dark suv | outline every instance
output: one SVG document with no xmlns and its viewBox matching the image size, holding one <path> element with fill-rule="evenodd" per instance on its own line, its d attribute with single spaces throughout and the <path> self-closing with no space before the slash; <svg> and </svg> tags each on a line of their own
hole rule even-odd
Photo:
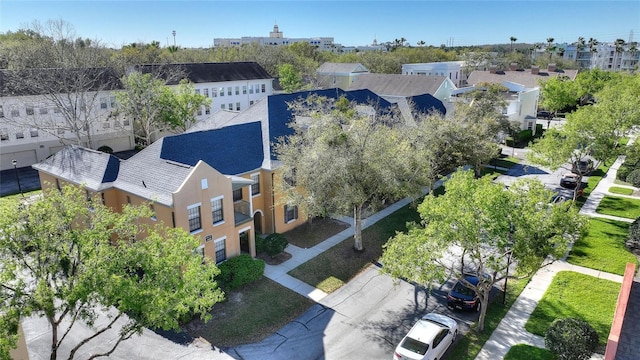
<svg viewBox="0 0 640 360">
<path fill-rule="evenodd" d="M 587 175 L 593 171 L 593 161 L 589 159 L 585 160 L 575 161 L 572 165 L 572 172 L 574 173 L 578 173 L 583 175 Z"/>
<path fill-rule="evenodd" d="M 447 306 L 450 308 L 462 310 L 480 310 L 480 301 L 474 290 L 466 286 L 462 280 L 458 280 L 454 287 L 450 291 L 447 296 Z M 473 275 L 465 275 L 465 280 L 469 283 L 475 286 L 479 281 L 477 276 Z"/>
</svg>

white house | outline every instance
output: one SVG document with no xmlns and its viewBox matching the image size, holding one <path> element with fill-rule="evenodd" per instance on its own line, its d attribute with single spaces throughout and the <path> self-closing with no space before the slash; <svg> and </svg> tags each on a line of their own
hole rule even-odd
<svg viewBox="0 0 640 360">
<path fill-rule="evenodd" d="M 450 61 L 448 62 L 438 62 L 424 63 L 402 64 L 402 74 L 409 75 L 445 76 L 449 79 L 458 87 L 462 85 L 464 80 L 463 69 L 464 61 Z"/>
</svg>

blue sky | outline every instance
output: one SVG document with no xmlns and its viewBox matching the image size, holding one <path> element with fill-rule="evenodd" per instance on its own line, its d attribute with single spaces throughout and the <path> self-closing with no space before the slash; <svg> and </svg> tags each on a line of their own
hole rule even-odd
<svg viewBox="0 0 640 360">
<path fill-rule="evenodd" d="M 412 1 L 341 0 L 235 1 L 193 0 L 174 1 L 128 0 L 97 1 L 93 0 L 42 1 L 20 0 L 0 0 L 0 33 L 26 27 L 35 20 L 45 22 L 50 19 L 62 19 L 73 25 L 77 36 L 100 40 L 108 46 L 118 48 L 127 43 L 159 41 L 163 46 L 173 44 L 172 30 L 176 31 L 176 44 L 185 47 L 210 47 L 214 37 L 231 38 L 246 36 L 267 36 L 276 22 L 286 38 L 333 37 L 335 42 L 345 45 L 368 45 L 375 37 L 380 43 L 403 37 L 413 45 L 422 39 L 428 45 L 438 46 L 442 44 L 469 45 L 508 43 L 511 36 L 517 37 L 517 42 L 544 42 L 551 36 L 558 42 L 574 42 L 580 35 L 588 40 L 591 36 L 601 42 L 613 42 L 617 37 L 629 41 L 630 30 L 634 31 L 634 41 L 640 41 L 640 0 L 629 1 L 617 0 L 591 1 L 587 0 L 557 1 L 546 0 L 532 1 L 457 1 L 416 0 Z"/>
</svg>

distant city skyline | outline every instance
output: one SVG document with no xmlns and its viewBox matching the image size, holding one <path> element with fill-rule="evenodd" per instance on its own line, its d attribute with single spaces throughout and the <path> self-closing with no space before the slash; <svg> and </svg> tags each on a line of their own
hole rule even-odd
<svg viewBox="0 0 640 360">
<path fill-rule="evenodd" d="M 433 1 L 429 0 L 399 1 L 365 1 L 357 0 L 335 1 L 292 0 L 286 1 L 225 1 L 203 0 L 170 1 L 132 0 L 48 0 L 44 1 L 18 0 L 1 0 L 0 5 L 0 33 L 28 27 L 32 22 L 62 19 L 73 26 L 77 37 L 97 39 L 107 46 L 117 48 L 131 43 L 159 41 L 162 46 L 173 45 L 175 31 L 175 42 L 182 47 L 211 47 L 215 38 L 268 37 L 275 23 L 286 38 L 334 37 L 334 42 L 347 46 L 370 45 L 375 38 L 378 43 L 390 42 L 404 37 L 410 45 L 416 46 L 419 41 L 424 41 L 426 46 L 461 46 L 509 43 L 512 36 L 517 39 L 516 43 L 544 43 L 550 37 L 559 43 L 577 41 L 578 37 L 595 38 L 600 42 L 612 42 L 619 38 L 629 41 L 631 31 L 636 42 L 640 37 L 640 1 L 613 0 L 607 1 L 518 1 Z"/>
</svg>

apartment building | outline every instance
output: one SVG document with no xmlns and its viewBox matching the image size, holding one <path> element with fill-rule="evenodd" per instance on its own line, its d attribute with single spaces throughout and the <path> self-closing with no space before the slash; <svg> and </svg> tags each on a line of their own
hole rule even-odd
<svg viewBox="0 0 640 360">
<path fill-rule="evenodd" d="M 640 63 L 640 51 L 638 51 L 636 42 L 631 41 L 623 44 L 607 43 L 597 43 L 591 47 L 587 45 L 581 46 L 575 43 L 570 44 L 564 43 L 554 45 L 553 54 L 567 60 L 576 61 L 580 69 L 597 69 L 609 71 L 633 71 L 637 70 Z M 541 47 L 532 53 L 533 59 L 548 57 L 547 47 Z"/>
<path fill-rule="evenodd" d="M 409 75 L 443 76 L 447 77 L 450 80 L 458 87 L 461 87 L 465 81 L 463 69 L 464 61 L 449 61 L 447 62 L 415 63 L 402 65 L 402 74 Z"/>
<path fill-rule="evenodd" d="M 294 38 L 287 38 L 279 29 L 278 25 L 274 24 L 273 30 L 270 32 L 268 37 L 253 37 L 229 38 L 214 38 L 214 47 L 239 47 L 243 45 L 253 44 L 257 44 L 261 46 L 285 46 L 300 42 L 305 42 L 323 51 L 333 51 L 336 47 L 333 37 Z"/>
</svg>

